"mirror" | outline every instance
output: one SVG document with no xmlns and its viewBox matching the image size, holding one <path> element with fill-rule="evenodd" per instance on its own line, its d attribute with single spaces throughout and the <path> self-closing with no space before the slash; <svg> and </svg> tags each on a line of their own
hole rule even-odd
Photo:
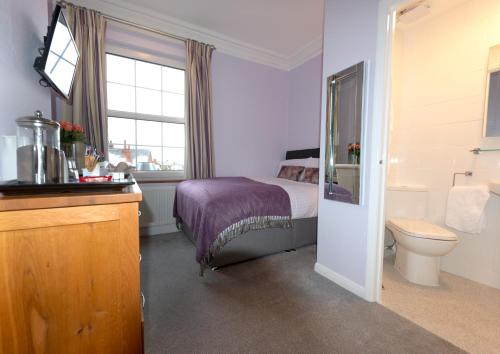
<svg viewBox="0 0 500 354">
<path fill-rule="evenodd" d="M 486 95 L 485 114 L 484 137 L 500 137 L 500 45 L 497 46 L 490 48 L 487 73 L 487 88 Z"/>
<path fill-rule="evenodd" d="M 325 183 L 324 198 L 354 204 L 360 204 L 360 186 L 361 148 L 363 97 L 364 75 L 365 63 L 361 62 L 327 78 L 327 100 L 325 167 Z"/>
</svg>

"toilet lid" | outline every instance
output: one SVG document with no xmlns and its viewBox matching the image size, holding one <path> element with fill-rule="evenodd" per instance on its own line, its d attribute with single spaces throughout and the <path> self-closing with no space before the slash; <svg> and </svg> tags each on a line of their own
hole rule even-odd
<svg viewBox="0 0 500 354">
<path fill-rule="evenodd" d="M 433 239 L 447 241 L 452 241 L 457 240 L 456 234 L 446 229 L 435 224 L 431 223 L 421 220 L 411 219 L 396 218 L 386 221 L 389 225 L 394 227 L 401 231 L 410 236 L 416 237 Z"/>
</svg>

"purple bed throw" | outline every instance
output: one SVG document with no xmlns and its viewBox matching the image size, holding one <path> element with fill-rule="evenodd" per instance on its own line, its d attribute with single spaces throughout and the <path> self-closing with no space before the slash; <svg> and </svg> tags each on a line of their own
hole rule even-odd
<svg viewBox="0 0 500 354">
<path fill-rule="evenodd" d="M 184 181 L 177 185 L 173 212 L 176 219 L 190 228 L 196 238 L 196 259 L 203 267 L 209 264 L 211 257 L 215 256 L 225 244 L 235 237 L 247 231 L 272 227 L 291 227 L 291 208 L 289 196 L 285 190 L 278 186 L 259 182 L 243 177 L 220 177 L 209 179 Z"/>
</svg>

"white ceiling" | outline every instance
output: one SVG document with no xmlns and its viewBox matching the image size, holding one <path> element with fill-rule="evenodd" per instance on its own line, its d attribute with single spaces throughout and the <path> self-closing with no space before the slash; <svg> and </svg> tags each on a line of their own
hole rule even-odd
<svg viewBox="0 0 500 354">
<path fill-rule="evenodd" d="M 119 0 L 124 3 L 139 6 L 163 15 L 175 18 L 223 35 L 236 40 L 286 56 L 292 56 L 322 35 L 324 0 L 166 0 Z"/>
</svg>

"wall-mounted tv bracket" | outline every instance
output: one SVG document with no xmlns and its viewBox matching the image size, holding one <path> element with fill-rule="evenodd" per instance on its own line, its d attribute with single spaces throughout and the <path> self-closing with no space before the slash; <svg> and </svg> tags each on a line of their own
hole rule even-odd
<svg viewBox="0 0 500 354">
<path fill-rule="evenodd" d="M 41 78 L 38 82 L 41 86 L 46 88 L 51 86 L 50 85 L 44 78 Z"/>
<path fill-rule="evenodd" d="M 38 81 L 38 82 L 41 86 L 47 88 L 45 87 L 50 87 L 50 85 L 46 79 L 42 78 Z M 42 57 L 44 55 L 45 49 L 44 47 L 41 47 L 37 49 L 39 53 Z M 46 39 L 46 37 L 45 36 L 44 39 L 44 43 Z"/>
</svg>

